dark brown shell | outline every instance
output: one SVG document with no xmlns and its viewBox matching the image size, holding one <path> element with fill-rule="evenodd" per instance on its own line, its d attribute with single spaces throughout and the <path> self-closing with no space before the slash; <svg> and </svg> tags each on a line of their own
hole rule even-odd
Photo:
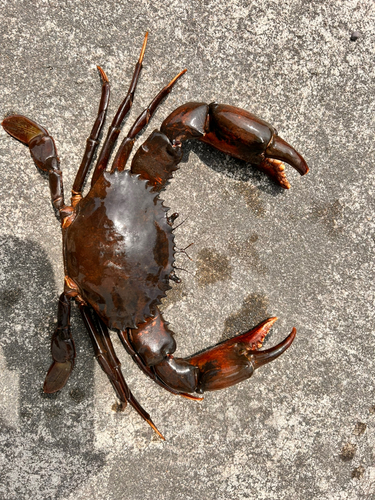
<svg viewBox="0 0 375 500">
<path fill-rule="evenodd" d="M 116 171 L 112 174 L 105 172 L 83 200 L 79 203 L 77 216 L 72 224 L 67 228 L 64 240 L 65 257 L 67 274 L 78 286 L 83 299 L 93 307 L 109 327 L 123 330 L 128 327 L 134 328 L 154 314 L 155 307 L 170 287 L 169 276 L 173 269 L 174 255 L 174 235 L 166 217 L 167 208 L 163 206 L 158 194 L 152 193 L 146 181 L 126 171 L 120 172 Z"/>
</svg>

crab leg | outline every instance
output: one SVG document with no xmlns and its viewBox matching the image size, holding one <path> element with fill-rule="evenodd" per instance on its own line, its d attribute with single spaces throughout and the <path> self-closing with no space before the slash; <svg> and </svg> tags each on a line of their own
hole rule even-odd
<svg viewBox="0 0 375 500">
<path fill-rule="evenodd" d="M 59 169 L 60 163 L 53 138 L 48 134 L 47 130 L 28 118 L 22 115 L 13 115 L 7 117 L 3 120 L 2 125 L 6 132 L 29 147 L 31 155 L 36 165 L 40 170 L 48 173 L 50 186 L 51 198 L 54 208 L 59 212 L 63 224 L 64 218 L 71 214 L 71 209 L 65 206 L 62 176 L 61 170 Z"/>
<path fill-rule="evenodd" d="M 168 328 L 159 311 L 154 317 L 130 331 L 131 343 L 134 350 L 146 366 L 151 367 L 153 371 L 162 382 L 179 393 L 201 393 L 225 388 L 250 378 L 257 368 L 276 359 L 291 345 L 297 332 L 294 328 L 289 336 L 282 342 L 276 346 L 267 350 L 259 351 L 267 334 L 277 318 L 271 318 L 263 322 L 255 328 L 243 334 L 232 338 L 200 353 L 186 358 L 176 358 L 172 356 L 176 347 L 172 331 Z"/>
<path fill-rule="evenodd" d="M 72 196 L 71 203 L 74 208 L 82 197 L 82 188 L 99 142 L 99 137 L 105 121 L 109 101 L 110 91 L 110 87 L 107 76 L 102 68 L 98 66 L 102 81 L 102 92 L 97 117 L 89 137 L 88 136 L 86 147 L 81 164 L 77 173 L 72 190 Z"/>
<path fill-rule="evenodd" d="M 95 324 L 89 307 L 81 303 L 79 307 L 84 322 L 91 339 L 94 349 L 95 355 L 102 369 L 106 374 L 124 408 L 128 402 L 138 413 L 153 429 L 163 440 L 164 436 L 160 433 L 152 421 L 149 414 L 145 411 L 135 398 L 126 383 L 121 371 L 121 364 L 117 357 L 107 328 L 95 312 L 94 315 L 97 324 Z"/>
<path fill-rule="evenodd" d="M 74 360 L 76 355 L 74 342 L 71 335 L 70 326 L 71 297 L 64 293 L 62 293 L 59 298 L 57 319 L 58 321 L 56 329 L 52 336 L 51 345 L 51 351 L 53 362 L 49 369 L 45 380 L 43 389 L 45 393 L 53 393 L 58 391 L 64 387 L 74 367 Z"/>
<path fill-rule="evenodd" d="M 142 64 L 147 43 L 148 36 L 148 32 L 146 32 L 140 55 L 135 67 L 132 79 L 128 91 L 115 116 L 108 131 L 108 133 L 101 150 L 91 182 L 92 187 L 96 182 L 102 172 L 106 169 L 110 156 L 121 130 L 121 125 L 124 119 L 130 110 L 133 102 L 134 95 L 142 67 Z"/>
<path fill-rule="evenodd" d="M 125 166 L 133 147 L 137 135 L 149 122 L 151 118 L 162 101 L 171 91 L 176 81 L 188 70 L 184 69 L 169 82 L 157 95 L 148 106 L 138 117 L 125 138 L 119 148 L 112 166 L 111 173 L 115 170 L 121 171 L 124 170 Z"/>
</svg>

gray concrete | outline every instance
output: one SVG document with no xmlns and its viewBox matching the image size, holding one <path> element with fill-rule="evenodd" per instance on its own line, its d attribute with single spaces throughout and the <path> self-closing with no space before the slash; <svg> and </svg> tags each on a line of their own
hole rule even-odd
<svg viewBox="0 0 375 500">
<path fill-rule="evenodd" d="M 45 397 L 40 390 L 50 361 L 49 337 L 54 327 L 57 298 L 63 283 L 59 226 L 52 213 L 46 179 L 37 172 L 26 148 L 0 131 L 1 167 L 1 298 L 2 314 L 0 341 L 0 499 L 133 500 L 257 499 L 346 500 L 375 498 L 374 287 L 374 41 L 375 8 L 372 1 L 230 0 L 106 1 L 2 0 L 0 12 L 1 52 L 0 62 L 1 116 L 11 112 L 26 114 L 49 129 L 58 146 L 68 195 L 97 106 L 100 87 L 96 64 L 104 66 L 112 85 L 111 117 L 126 89 L 146 30 L 151 31 L 144 67 L 131 118 L 135 117 L 162 85 L 185 66 L 189 70 L 157 114 L 143 138 L 176 106 L 188 100 L 225 102 L 249 109 L 276 126 L 282 136 L 304 154 L 312 170 L 304 179 L 288 167 L 291 191 L 283 191 L 250 166 L 239 174 L 241 163 L 194 144 L 165 196 L 167 205 L 187 220 L 176 233 L 179 248 L 195 242 L 189 250 L 192 261 L 180 254 L 182 285 L 176 285 L 163 304 L 164 314 L 176 332 L 180 355 L 187 355 L 236 333 L 274 314 L 280 317 L 266 346 L 279 342 L 295 325 L 299 333 L 292 348 L 279 360 L 257 372 L 251 380 L 224 391 L 208 394 L 200 404 L 170 395 L 145 378 L 114 339 L 128 383 L 166 437 L 166 443 L 159 440 L 133 410 L 113 413 L 114 393 L 93 358 L 92 349 L 76 309 L 72 321 L 78 354 L 76 367 L 66 388 L 54 397 Z M 349 41 L 353 30 L 362 32 L 357 42 Z"/>
</svg>

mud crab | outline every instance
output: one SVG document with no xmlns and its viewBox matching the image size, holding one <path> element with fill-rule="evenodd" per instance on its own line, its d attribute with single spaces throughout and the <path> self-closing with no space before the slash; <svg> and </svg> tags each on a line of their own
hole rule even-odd
<svg viewBox="0 0 375 500">
<path fill-rule="evenodd" d="M 273 127 L 246 111 L 227 105 L 190 102 L 173 111 L 136 152 L 128 172 L 125 167 L 137 135 L 149 121 L 159 104 L 186 70 L 182 71 L 164 87 L 137 119 L 119 148 L 110 170 L 106 169 L 123 121 L 131 107 L 144 56 L 147 40 L 146 35 L 129 89 L 111 124 L 92 175 L 91 188 L 86 196 L 82 197 L 82 189 L 92 163 L 106 115 L 110 90 L 108 79 L 102 68 L 98 67 L 102 82 L 102 91 L 98 114 L 87 143 L 85 152 L 74 182 L 70 207 L 65 204 L 61 172 L 54 140 L 44 128 L 24 116 L 14 115 L 5 118 L 1 125 L 10 135 L 27 145 L 38 168 L 48 174 L 52 203 L 61 221 L 65 275 L 65 286 L 58 303 L 57 327 L 52 336 L 51 347 L 53 361 L 46 376 L 44 387 L 45 393 L 54 393 L 64 387 L 74 366 L 75 348 L 70 327 L 71 299 L 77 302 L 85 325 L 92 341 L 97 360 L 109 379 L 122 405 L 129 403 L 152 428 L 162 437 L 148 414 L 134 397 L 125 381 L 109 335 L 109 329 L 116 329 L 124 347 L 144 373 L 169 392 L 193 399 L 202 399 L 192 395 L 225 388 L 249 378 L 256 369 L 280 356 L 293 343 L 296 333 L 294 328 L 288 337 L 276 347 L 260 351 L 264 338 L 277 318 L 270 318 L 251 330 L 185 359 L 174 357 L 176 346 L 173 334 L 157 307 L 170 287 L 169 280 L 179 281 L 174 272 L 174 246 L 173 223 L 179 214 L 168 215 L 159 197 L 182 158 L 182 143 L 189 139 L 198 139 L 234 157 L 247 161 L 264 171 L 284 188 L 289 188 L 283 161 L 293 166 L 303 176 L 309 169 L 301 155 L 277 135 Z"/>
</svg>

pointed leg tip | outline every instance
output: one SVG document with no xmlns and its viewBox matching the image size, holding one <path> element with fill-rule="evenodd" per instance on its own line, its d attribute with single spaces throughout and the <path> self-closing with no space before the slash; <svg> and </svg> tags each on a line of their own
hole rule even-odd
<svg viewBox="0 0 375 500">
<path fill-rule="evenodd" d="M 141 50 L 141 51 L 138 62 L 140 64 L 142 64 L 144 57 L 145 52 L 148 38 L 149 33 L 148 30 L 145 34 L 144 40 L 143 43 Z"/>
<path fill-rule="evenodd" d="M 151 419 L 146 419 L 147 422 L 160 438 L 165 441 L 165 438 L 157 428 L 154 423 L 153 423 Z"/>
<path fill-rule="evenodd" d="M 112 411 L 116 412 L 114 413 L 119 413 L 124 412 L 127 406 L 127 402 L 125 401 L 121 401 L 117 402 L 117 400 L 112 406 Z"/>
<path fill-rule="evenodd" d="M 187 71 L 186 67 L 185 69 L 179 72 L 169 83 L 166 87 L 171 88 L 177 80 L 187 72 Z"/>
<path fill-rule="evenodd" d="M 107 76 L 104 70 L 99 66 L 97 66 L 97 68 L 101 76 L 103 83 L 108 83 L 109 81 Z"/>
</svg>

